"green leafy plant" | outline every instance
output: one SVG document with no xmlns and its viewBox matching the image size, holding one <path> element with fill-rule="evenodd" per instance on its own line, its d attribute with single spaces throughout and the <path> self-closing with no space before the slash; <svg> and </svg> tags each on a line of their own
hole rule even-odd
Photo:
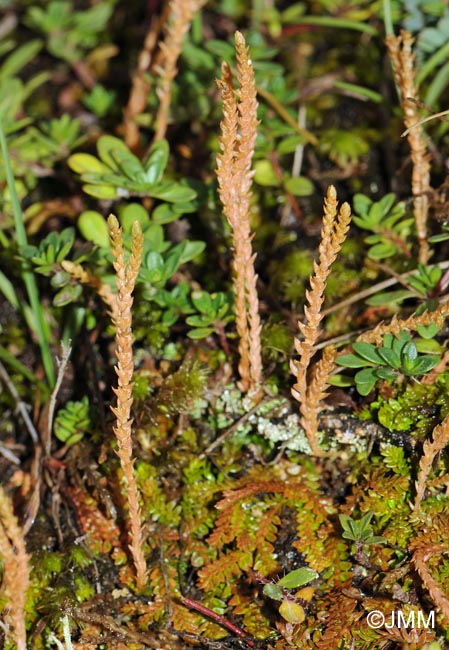
<svg viewBox="0 0 449 650">
<path fill-rule="evenodd" d="M 31 62 L 42 48 L 42 40 L 34 39 L 25 44 L 18 46 L 13 41 L 0 44 L 4 46 L 0 53 L 5 55 L 11 47 L 13 50 L 3 61 L 0 68 L 0 116 L 2 117 L 5 133 L 9 134 L 20 129 L 32 121 L 29 117 L 24 116 L 20 119 L 16 119 L 24 103 L 36 88 L 46 81 L 49 76 L 47 72 L 41 72 L 24 82 L 17 75 L 27 64 Z"/>
<path fill-rule="evenodd" d="M 43 8 L 34 5 L 27 10 L 26 22 L 30 27 L 41 30 L 47 37 L 47 46 L 50 53 L 61 59 L 72 63 L 81 60 L 87 50 L 93 48 L 98 43 L 99 35 L 104 29 L 111 15 L 113 7 L 110 3 L 100 3 L 84 11 L 76 10 L 74 4 L 69 0 L 52 0 Z"/>
<path fill-rule="evenodd" d="M 77 153 L 71 156 L 68 161 L 69 166 L 76 172 L 81 175 L 81 179 L 85 184 L 82 189 L 89 195 L 102 199 L 112 199 L 125 198 L 133 196 L 144 196 L 179 204 L 187 204 L 196 197 L 196 192 L 188 186 L 186 182 L 162 181 L 168 160 L 169 150 L 167 141 L 162 140 L 153 144 L 146 159 L 142 162 L 131 152 L 123 141 L 113 136 L 104 135 L 97 142 L 99 159 L 89 154 Z M 191 205 L 187 205 L 185 212 L 189 211 Z"/>
<path fill-rule="evenodd" d="M 109 90 L 100 84 L 97 84 L 89 93 L 84 96 L 83 101 L 84 105 L 98 117 L 101 118 L 105 117 L 112 109 L 116 101 L 117 94 L 114 90 Z"/>
<path fill-rule="evenodd" d="M 378 380 L 395 381 L 400 374 L 410 377 L 422 375 L 434 368 L 438 362 L 439 357 L 435 355 L 419 355 L 416 344 L 408 333 L 402 331 L 397 338 L 390 334 L 385 334 L 382 346 L 378 348 L 373 344 L 362 342 L 357 342 L 352 345 L 354 354 L 341 355 L 336 361 L 339 365 L 351 368 L 365 368 L 356 373 L 354 378 L 358 392 L 362 395 L 368 395 L 373 389 Z"/>
<path fill-rule="evenodd" d="M 434 52 L 447 43 L 449 32 L 449 13 L 446 8 L 445 13 L 441 16 L 436 24 L 431 26 L 427 26 L 421 25 L 421 31 L 420 29 L 417 45 L 420 50 L 428 54 Z"/>
<path fill-rule="evenodd" d="M 24 265 L 21 275 L 26 288 L 31 308 L 32 319 L 25 313 L 30 329 L 36 333 L 48 383 L 52 387 L 55 381 L 55 376 L 53 364 L 50 351 L 50 329 L 40 302 L 39 297 L 36 279 L 28 265 Z M 10 157 L 1 119 L 0 120 L 0 147 L 5 167 L 7 182 L 12 204 L 16 237 L 18 246 L 23 249 L 28 243 L 27 236 L 23 221 L 23 216 L 16 191 L 13 172 L 10 162 Z"/>
<path fill-rule="evenodd" d="M 374 513 L 372 512 L 368 512 L 359 520 L 355 520 L 350 516 L 343 514 L 339 514 L 339 519 L 344 532 L 343 532 L 342 537 L 355 542 L 356 544 L 367 545 L 381 544 L 386 542 L 384 537 L 374 535 L 374 531 L 370 523 Z"/>
<path fill-rule="evenodd" d="M 181 315 L 190 314 L 194 312 L 190 297 L 190 289 L 189 284 L 185 282 L 181 282 L 169 291 L 167 290 L 159 290 L 153 299 L 156 304 L 163 309 L 162 319 L 162 323 L 168 327 L 170 327 L 177 322 Z"/>
<path fill-rule="evenodd" d="M 59 117 L 40 124 L 39 128 L 31 127 L 20 137 L 14 140 L 14 148 L 22 156 L 23 160 L 39 160 L 40 164 L 45 164 L 49 166 L 56 161 L 61 159 L 65 159 L 71 151 L 80 145 L 86 139 L 81 133 L 81 125 L 79 120 L 71 118 L 67 113 Z"/>
<path fill-rule="evenodd" d="M 72 446 L 82 439 L 86 430 L 90 426 L 91 420 L 89 410 L 89 399 L 85 396 L 81 401 L 69 401 L 62 410 L 60 408 L 54 423 L 54 433 L 57 438 L 68 446 Z"/>
<path fill-rule="evenodd" d="M 274 583 L 268 582 L 264 585 L 263 594 L 273 600 L 282 601 L 278 611 L 284 619 L 290 623 L 300 623 L 304 621 L 305 617 L 303 602 L 299 602 L 286 590 L 296 589 L 309 583 L 320 576 L 315 570 L 306 567 L 302 567 L 288 573 L 282 578 Z"/>
<path fill-rule="evenodd" d="M 79 299 L 82 293 L 82 286 L 72 280 L 71 275 L 63 269 L 61 263 L 68 258 L 68 254 L 72 249 L 75 239 L 75 228 L 66 228 L 61 233 L 51 232 L 37 246 L 27 245 L 21 251 L 24 259 L 33 265 L 35 272 L 50 278 L 50 284 L 57 292 L 53 298 L 53 306 L 62 307 Z M 79 263 L 88 256 L 88 252 L 79 249 L 76 254 L 76 261 Z"/>
<path fill-rule="evenodd" d="M 437 287 L 442 276 L 442 269 L 438 266 L 427 266 L 420 263 L 417 268 L 417 273 L 409 277 L 408 282 L 412 288 L 416 290 L 420 295 L 426 298 L 431 298 Z M 426 308 L 431 308 L 432 306 L 428 301 L 425 305 Z M 438 306 L 437 303 L 434 299 L 435 304 L 434 307 Z"/>
<path fill-rule="evenodd" d="M 60 264 L 67 256 L 72 247 L 75 240 L 75 232 L 74 228 L 66 228 L 61 233 L 51 232 L 36 246 L 28 245 L 23 248 L 21 252 L 25 259 L 29 260 L 35 265 L 35 271 L 45 276 L 50 276 L 58 269 Z"/>
<path fill-rule="evenodd" d="M 24 130 L 12 133 L 8 139 L 8 146 L 11 153 L 11 165 L 13 170 L 15 189 L 20 199 L 25 198 L 37 185 L 39 180 L 36 170 L 43 176 L 55 176 L 54 166 L 56 162 L 66 158 L 69 153 L 86 139 L 81 134 L 81 126 L 79 121 L 66 114 L 60 117 L 42 123 L 38 126 L 28 126 L 28 120 L 23 121 L 22 126 L 27 126 Z M 11 212 L 9 195 L 5 193 L 3 200 L 6 214 Z M 0 163 L 0 178 L 5 174 Z"/>
<path fill-rule="evenodd" d="M 375 202 L 363 194 L 356 194 L 353 199 L 354 216 L 352 221 L 360 228 L 374 233 L 365 238 L 365 243 L 370 245 L 368 256 L 375 260 L 381 260 L 400 254 L 408 253 L 407 237 L 409 236 L 413 222 L 413 218 L 404 218 L 405 212 L 405 206 L 403 202 L 395 203 L 396 197 L 391 193 L 385 195 L 380 201 Z"/>
<path fill-rule="evenodd" d="M 198 313 L 187 317 L 186 323 L 194 328 L 188 334 L 190 338 L 195 339 L 205 338 L 215 331 L 219 328 L 223 329 L 224 325 L 232 319 L 231 308 L 231 304 L 225 293 L 220 292 L 210 294 L 205 291 L 196 290 L 191 293 L 191 301 Z"/>
<path fill-rule="evenodd" d="M 400 304 L 405 300 L 412 298 L 422 301 L 418 309 L 418 314 L 427 309 L 433 311 L 438 305 L 437 299 L 439 283 L 442 277 L 442 270 L 438 265 L 430 266 L 419 264 L 416 270 L 403 281 L 411 288 L 405 288 L 390 292 L 380 292 L 366 300 L 367 304 L 373 306 Z"/>
<path fill-rule="evenodd" d="M 394 474 L 401 476 L 408 476 L 410 473 L 410 463 L 405 456 L 404 448 L 389 444 L 385 448 L 381 450 L 381 455 L 383 456 L 386 467 L 392 470 Z"/>
</svg>

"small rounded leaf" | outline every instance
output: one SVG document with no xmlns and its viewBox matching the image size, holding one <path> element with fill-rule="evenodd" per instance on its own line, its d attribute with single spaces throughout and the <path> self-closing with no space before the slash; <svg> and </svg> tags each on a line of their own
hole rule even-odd
<svg viewBox="0 0 449 650">
<path fill-rule="evenodd" d="M 305 613 L 304 609 L 300 604 L 290 600 L 285 599 L 282 603 L 279 608 L 279 612 L 282 617 L 288 622 L 294 624 L 299 624 L 305 621 Z"/>
<path fill-rule="evenodd" d="M 284 187 L 286 191 L 296 196 L 309 196 L 314 193 L 314 186 L 312 182 L 308 179 L 301 176 L 288 178 L 284 182 Z"/>
<path fill-rule="evenodd" d="M 94 243 L 103 248 L 108 248 L 110 244 L 108 229 L 106 221 L 102 215 L 95 211 L 85 211 L 79 217 L 77 225 L 81 233 L 85 239 Z"/>
<path fill-rule="evenodd" d="M 137 203 L 130 203 L 124 207 L 120 214 L 120 222 L 125 232 L 130 232 L 134 221 L 138 221 L 144 229 L 150 222 L 150 218 L 148 213 L 146 209 L 141 205 Z"/>
<path fill-rule="evenodd" d="M 268 597 L 274 600 L 282 601 L 283 600 L 283 596 L 282 589 L 275 584 L 271 583 L 268 583 L 264 585 L 263 590 L 263 594 Z"/>
<path fill-rule="evenodd" d="M 93 173 L 97 173 L 102 174 L 109 171 L 107 167 L 99 160 L 90 154 L 80 153 L 76 153 L 69 157 L 68 162 L 69 167 L 78 174 Z"/>
<path fill-rule="evenodd" d="M 316 571 L 308 567 L 302 567 L 292 571 L 287 574 L 281 579 L 276 583 L 281 587 L 288 589 L 292 589 L 300 587 L 310 582 L 318 577 L 319 575 Z"/>
<path fill-rule="evenodd" d="M 83 185 L 83 191 L 87 194 L 96 198 L 107 200 L 112 200 L 117 198 L 118 192 L 114 187 L 106 185 Z M 128 194 L 126 192 L 126 197 Z"/>
<path fill-rule="evenodd" d="M 262 186 L 279 186 L 280 182 L 274 170 L 272 163 L 268 160 L 260 160 L 255 162 L 254 167 L 255 172 L 254 179 L 256 183 Z"/>
</svg>

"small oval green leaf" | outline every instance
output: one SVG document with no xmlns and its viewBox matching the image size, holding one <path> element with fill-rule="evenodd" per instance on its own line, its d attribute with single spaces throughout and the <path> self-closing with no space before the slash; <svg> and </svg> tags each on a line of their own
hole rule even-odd
<svg viewBox="0 0 449 650">
<path fill-rule="evenodd" d="M 110 244 L 108 228 L 105 219 L 99 212 L 93 211 L 85 211 L 80 216 L 77 223 L 79 230 L 85 239 L 94 243 L 103 248 L 109 248 Z"/>
<path fill-rule="evenodd" d="M 67 162 L 70 168 L 78 174 L 93 173 L 93 174 L 97 173 L 101 174 L 109 171 L 105 165 L 95 157 L 89 154 L 83 153 L 76 153 L 69 157 Z"/>
<path fill-rule="evenodd" d="M 282 587 L 288 589 L 294 589 L 302 586 L 310 582 L 318 577 L 319 575 L 316 571 L 308 567 L 302 567 L 292 571 L 287 574 L 281 579 L 279 580 L 277 584 Z"/>
</svg>

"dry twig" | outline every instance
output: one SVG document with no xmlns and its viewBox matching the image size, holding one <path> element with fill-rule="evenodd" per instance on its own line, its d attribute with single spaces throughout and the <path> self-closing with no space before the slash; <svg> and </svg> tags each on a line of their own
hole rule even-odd
<svg viewBox="0 0 449 650">
<path fill-rule="evenodd" d="M 44 451 L 45 457 L 49 458 L 51 451 L 51 446 L 53 423 L 56 406 L 57 397 L 59 393 L 72 349 L 70 345 L 63 342 L 61 344 L 62 354 L 61 352 L 61 358 L 57 360 L 58 362 L 58 370 L 56 383 L 51 394 L 48 409 L 47 424 L 46 431 L 43 432 L 42 437 L 42 444 Z"/>
</svg>

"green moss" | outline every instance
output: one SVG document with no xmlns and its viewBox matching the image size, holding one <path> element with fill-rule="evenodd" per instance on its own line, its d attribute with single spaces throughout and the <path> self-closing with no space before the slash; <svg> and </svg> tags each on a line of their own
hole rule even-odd
<svg viewBox="0 0 449 650">
<path fill-rule="evenodd" d="M 449 411 L 449 403 L 447 386 L 448 382 L 447 376 L 442 376 L 432 385 L 423 385 L 416 381 L 408 384 L 400 391 L 396 397 L 387 400 L 381 397 L 370 405 L 371 414 L 376 414 L 379 422 L 391 432 L 400 431 L 409 431 L 412 436 L 421 439 L 429 435 L 432 430 L 445 416 Z"/>
<path fill-rule="evenodd" d="M 292 303 L 293 307 L 303 302 L 305 297 L 305 286 L 312 269 L 312 255 L 310 251 L 296 249 L 286 254 L 282 260 L 277 260 L 272 262 L 269 267 L 270 286 L 275 295 L 280 297 L 283 301 Z"/>
<path fill-rule="evenodd" d="M 291 354 L 293 337 L 291 330 L 283 323 L 268 322 L 263 326 L 261 338 L 264 357 L 268 361 L 279 361 L 284 360 Z"/>
<path fill-rule="evenodd" d="M 78 602 L 82 602 L 87 600 L 95 594 L 95 590 L 94 588 L 87 579 L 81 576 L 77 576 L 74 581 L 75 585 L 75 597 Z"/>
</svg>

